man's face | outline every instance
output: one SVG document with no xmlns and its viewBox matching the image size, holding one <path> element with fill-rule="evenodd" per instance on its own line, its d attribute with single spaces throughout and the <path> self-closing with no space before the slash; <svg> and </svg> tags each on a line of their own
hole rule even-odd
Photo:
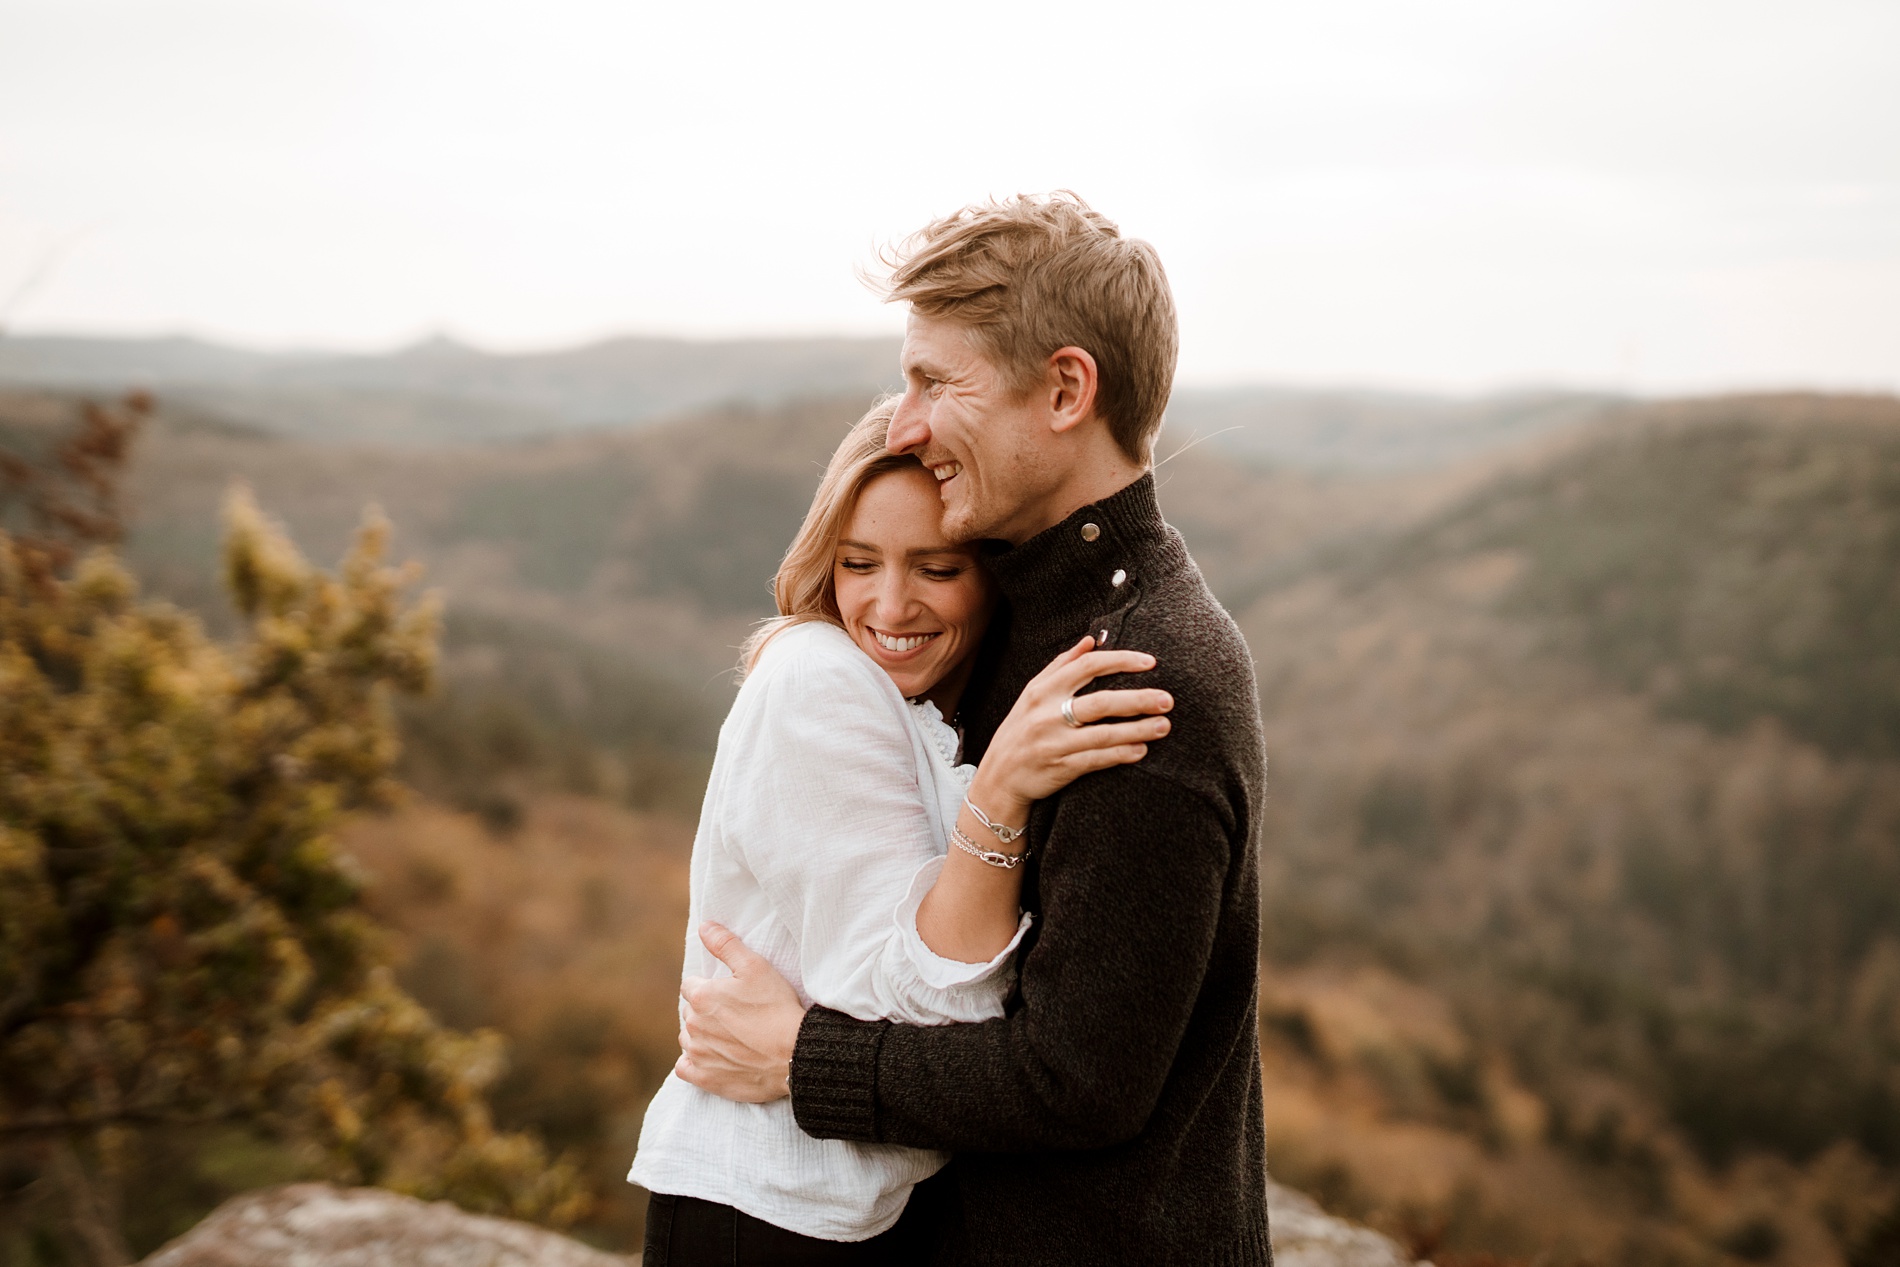
<svg viewBox="0 0 1900 1267">
<path fill-rule="evenodd" d="M 965 325 L 912 313 L 901 357 L 907 387 L 890 426 L 888 448 L 893 453 L 914 453 L 936 477 L 943 508 L 943 532 L 952 542 L 992 537 L 1021 542 L 1040 527 L 1039 504 L 1050 488 L 1053 462 L 1047 404 L 1036 391 L 1018 393 L 1000 368 L 985 355 Z"/>
</svg>

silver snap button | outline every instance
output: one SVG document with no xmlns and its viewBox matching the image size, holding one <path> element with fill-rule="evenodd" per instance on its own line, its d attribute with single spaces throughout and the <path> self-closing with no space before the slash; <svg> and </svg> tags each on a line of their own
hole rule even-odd
<svg viewBox="0 0 1900 1267">
<path fill-rule="evenodd" d="M 1125 570 L 1121 569 L 1117 569 L 1110 578 L 1112 586 L 1118 588 L 1124 584 L 1127 578 L 1127 574 Z"/>
<path fill-rule="evenodd" d="M 1082 524 L 1080 531 L 1080 535 L 1085 542 L 1095 542 L 1100 536 L 1101 531 L 1098 525 L 1091 522 Z"/>
<path fill-rule="evenodd" d="M 1105 628 L 1096 633 L 1095 638 L 1098 648 L 1106 645 L 1109 637 L 1109 631 Z"/>
</svg>

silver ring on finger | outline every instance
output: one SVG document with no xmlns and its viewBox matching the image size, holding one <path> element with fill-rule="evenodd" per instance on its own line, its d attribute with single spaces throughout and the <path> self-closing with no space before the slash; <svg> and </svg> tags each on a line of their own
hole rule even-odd
<svg viewBox="0 0 1900 1267">
<path fill-rule="evenodd" d="M 1074 710 L 1075 697 L 1071 696 L 1064 699 L 1060 711 L 1064 720 L 1070 727 L 1081 728 L 1084 724 L 1077 719 Z"/>
</svg>

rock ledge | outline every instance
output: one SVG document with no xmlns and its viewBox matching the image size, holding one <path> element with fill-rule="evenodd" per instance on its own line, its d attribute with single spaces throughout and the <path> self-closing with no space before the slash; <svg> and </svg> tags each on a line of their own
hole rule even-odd
<svg viewBox="0 0 1900 1267">
<path fill-rule="evenodd" d="M 229 1200 L 193 1229 L 143 1261 L 141 1267 L 463 1267 L 637 1267 L 639 1259 L 600 1252 L 561 1235 L 518 1222 L 469 1214 L 446 1202 L 427 1203 L 382 1189 L 343 1189 L 315 1182 L 261 1190 Z M 1277 1267 L 1411 1267 L 1399 1247 L 1383 1235 L 1329 1216 L 1306 1196 L 1270 1183 L 1268 1193 Z"/>
<path fill-rule="evenodd" d="M 639 1259 L 601 1253 L 564 1236 L 519 1222 L 469 1214 L 447 1202 L 430 1203 L 376 1188 L 341 1189 L 325 1184 L 297 1184 L 245 1194 L 225 1203 L 189 1232 L 142 1261 L 141 1267 L 416 1267 L 633 1267 Z"/>
<path fill-rule="evenodd" d="M 1300 1193 L 1269 1182 L 1267 1191 L 1276 1267 L 1414 1267 L 1398 1244 L 1380 1233 L 1326 1214 L 1312 1199 Z"/>
</svg>

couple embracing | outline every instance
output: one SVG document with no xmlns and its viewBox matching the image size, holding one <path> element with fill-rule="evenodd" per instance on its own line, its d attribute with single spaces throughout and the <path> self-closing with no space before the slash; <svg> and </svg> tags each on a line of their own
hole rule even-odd
<svg viewBox="0 0 1900 1267">
<path fill-rule="evenodd" d="M 902 396 L 873 408 L 843 440 L 774 582 L 779 613 L 744 649 L 742 686 L 723 728 L 694 846 L 680 1060 L 649 1109 L 630 1178 L 650 1190 L 645 1267 L 758 1264 L 1270 1264 L 1257 1023 L 1258 839 L 1265 761 L 1248 649 L 1157 507 L 1151 453 L 1171 386 L 1178 343 L 1172 297 L 1155 252 L 1066 195 L 974 206 L 930 225 L 908 242 L 888 292 L 909 307 Z"/>
</svg>

